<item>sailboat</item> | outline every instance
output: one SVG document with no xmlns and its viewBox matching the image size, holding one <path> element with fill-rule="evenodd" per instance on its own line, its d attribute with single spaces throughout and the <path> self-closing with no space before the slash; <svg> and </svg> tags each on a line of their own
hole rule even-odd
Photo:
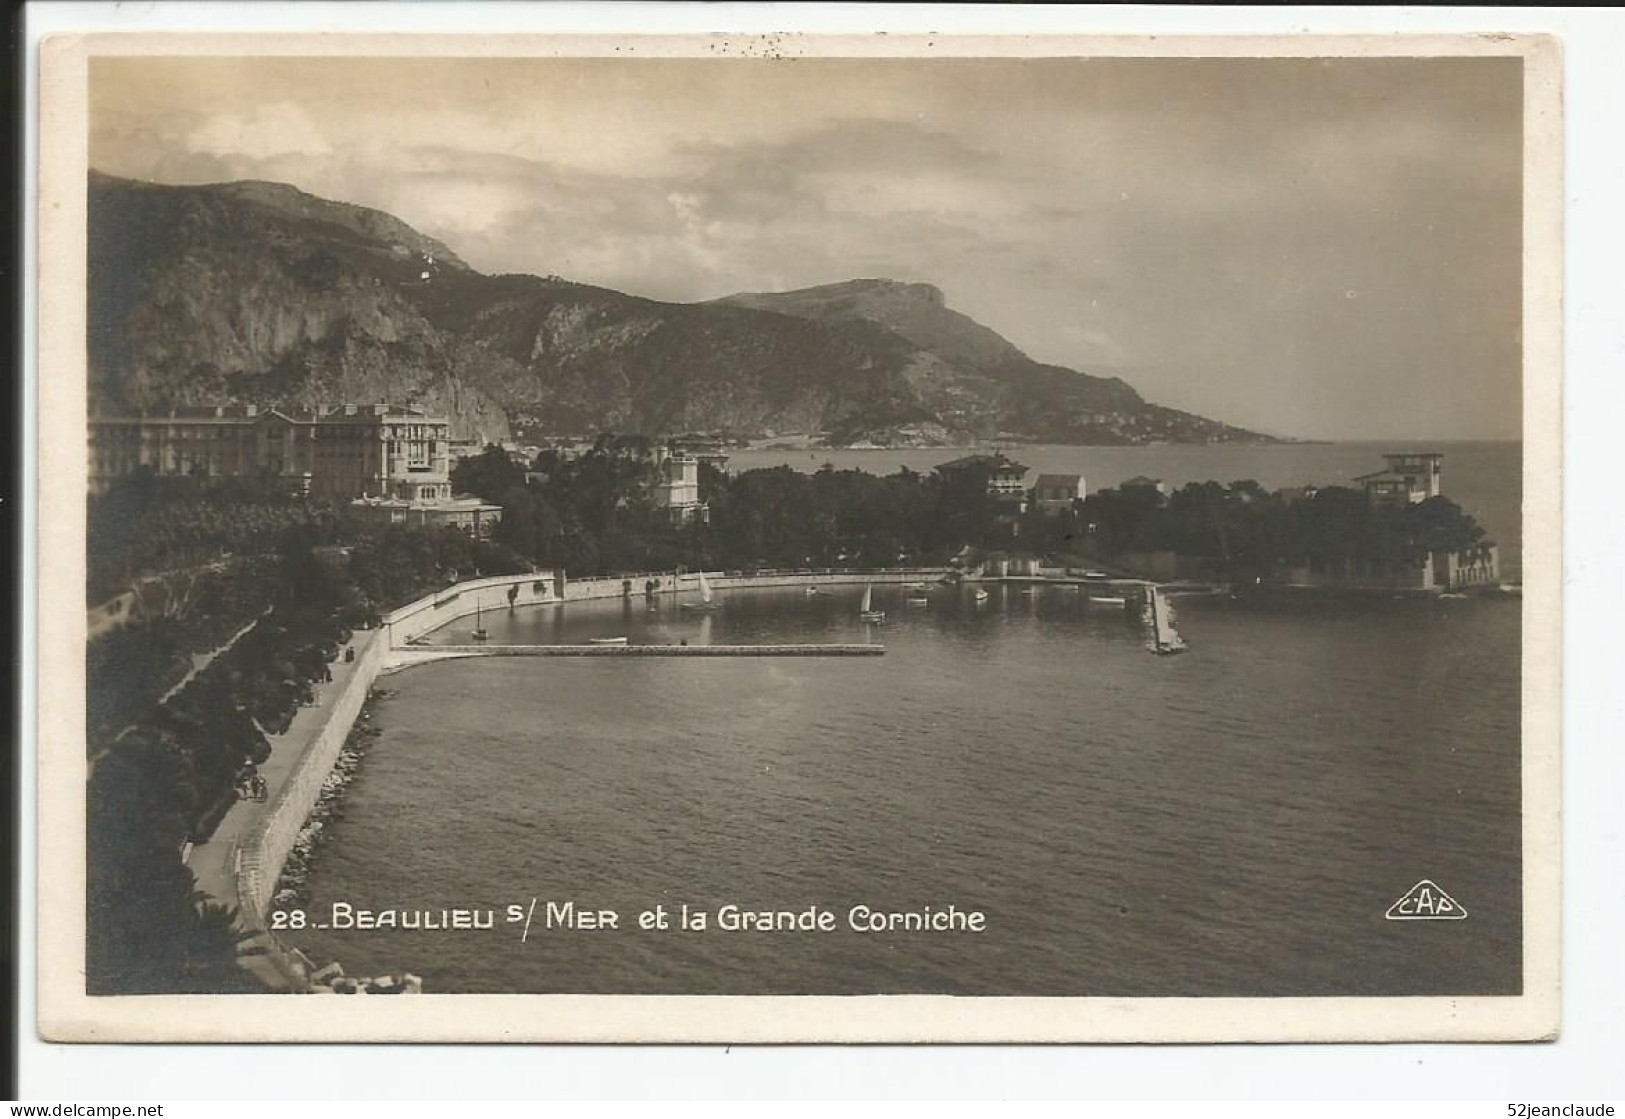
<svg viewBox="0 0 1625 1119">
<path fill-rule="evenodd" d="M 872 583 L 866 584 L 859 615 L 862 620 L 876 622 L 884 620 L 886 616 L 884 611 L 878 611 L 873 608 L 872 593 Z"/>
<path fill-rule="evenodd" d="M 482 600 L 476 595 L 476 626 L 471 633 L 471 638 L 476 641 L 482 641 L 486 640 L 488 635 L 482 624 Z"/>
<path fill-rule="evenodd" d="M 698 583 L 701 599 L 696 602 L 685 602 L 681 604 L 683 609 L 694 610 L 715 610 L 720 606 L 714 599 L 714 594 L 703 570 L 698 573 Z"/>
</svg>

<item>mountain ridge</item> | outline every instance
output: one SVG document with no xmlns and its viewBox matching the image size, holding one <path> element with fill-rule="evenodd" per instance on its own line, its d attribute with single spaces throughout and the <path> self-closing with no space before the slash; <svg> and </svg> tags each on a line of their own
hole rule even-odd
<svg viewBox="0 0 1625 1119">
<path fill-rule="evenodd" d="M 285 184 L 257 181 L 178 186 L 136 182 L 92 172 L 89 185 L 89 364 L 93 411 L 144 411 L 197 403 L 249 402 L 305 407 L 344 400 L 410 403 L 450 415 L 456 437 L 493 441 L 614 430 L 656 435 L 703 431 L 741 439 L 819 432 L 834 444 L 950 443 L 989 438 L 1056 442 L 1271 441 L 1269 437 L 1146 402 L 1124 381 L 1036 362 L 999 334 L 948 306 L 941 290 L 930 284 L 866 278 L 783 293 L 743 293 L 697 304 L 664 302 L 554 276 L 478 273 L 446 246 L 385 212 L 320 198 Z"/>
</svg>

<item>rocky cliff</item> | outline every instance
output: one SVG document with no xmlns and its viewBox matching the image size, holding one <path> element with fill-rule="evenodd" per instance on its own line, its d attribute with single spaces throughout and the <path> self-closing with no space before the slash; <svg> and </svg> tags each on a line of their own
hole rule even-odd
<svg viewBox="0 0 1625 1119">
<path fill-rule="evenodd" d="M 381 212 L 320 199 L 281 184 L 255 182 L 179 187 L 139 183 L 92 174 L 89 199 L 89 356 L 93 411 L 155 411 L 179 405 L 238 401 L 304 407 L 339 401 L 409 403 L 451 416 L 457 437 L 499 440 L 511 435 L 709 432 L 745 437 L 823 431 L 831 442 L 944 442 L 991 436 L 1094 443 L 1261 439 L 1251 433 L 1148 404 L 1127 383 L 1036 363 L 995 332 L 946 307 L 940 291 L 928 285 L 863 280 L 787 293 L 741 295 L 702 305 L 663 303 L 551 277 L 483 275 L 469 268 L 451 249 Z"/>
</svg>

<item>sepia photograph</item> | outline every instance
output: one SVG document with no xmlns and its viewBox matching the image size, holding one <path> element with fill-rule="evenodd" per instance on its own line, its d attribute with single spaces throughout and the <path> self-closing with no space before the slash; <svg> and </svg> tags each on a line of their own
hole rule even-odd
<svg viewBox="0 0 1625 1119">
<path fill-rule="evenodd" d="M 1519 35 L 1354 39 L 827 38 L 220 38 L 180 35 L 52 40 L 43 59 L 41 437 L 42 557 L 41 1030 L 55 1040 L 1056 1041 L 1531 1040 L 1558 1029 L 1559 111 L 1556 43 Z"/>
</svg>

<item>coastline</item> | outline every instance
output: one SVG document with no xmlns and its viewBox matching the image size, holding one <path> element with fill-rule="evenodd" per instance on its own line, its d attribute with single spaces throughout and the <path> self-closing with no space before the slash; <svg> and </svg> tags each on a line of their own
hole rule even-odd
<svg viewBox="0 0 1625 1119">
<path fill-rule="evenodd" d="M 236 906 L 248 947 L 265 949 L 264 954 L 242 956 L 242 963 L 276 991 L 304 989 L 305 977 L 268 926 L 267 919 L 277 881 L 368 698 L 391 647 L 476 610 L 477 595 L 462 600 L 463 593 L 515 586 L 537 603 L 552 602 L 552 575 L 533 573 L 458 583 L 386 614 L 378 629 L 357 631 L 331 665 L 333 680 L 318 687 L 313 704 L 298 711 L 286 732 L 268 738 L 272 753 L 260 769 L 268 790 L 265 801 L 235 801 L 207 843 L 194 847 L 187 862 L 201 891 L 216 901 Z M 345 650 L 354 650 L 354 660 L 346 660 Z"/>
<path fill-rule="evenodd" d="M 286 733 L 272 738 L 272 755 L 263 768 L 269 795 L 265 802 L 237 801 L 208 842 L 194 849 L 189 864 L 205 894 L 238 905 L 241 927 L 266 954 L 244 957 L 244 963 L 276 990 L 305 990 L 308 971 L 268 926 L 268 919 L 284 869 L 325 795 L 331 803 L 343 794 L 331 788 L 330 779 L 371 701 L 379 678 L 407 668 L 460 655 L 452 648 L 440 657 L 434 647 L 412 644 L 421 636 L 476 613 L 482 592 L 518 588 L 513 606 L 549 606 L 626 597 L 626 578 L 632 579 L 634 598 L 643 595 L 638 586 L 646 576 L 593 578 L 563 583 L 563 597 L 553 594 L 559 584 L 550 573 L 529 573 L 455 583 L 385 615 L 380 629 L 357 632 L 348 646 L 357 650 L 353 663 L 340 658 L 333 664 L 334 682 L 320 686 L 313 706 L 300 710 Z M 881 571 L 835 570 L 808 572 L 706 573 L 716 589 L 902 583 L 942 575 L 944 568 L 908 568 Z M 1371 591 L 1337 593 L 1328 588 L 1272 588 L 1256 597 L 1303 601 L 1343 597 L 1370 597 Z M 662 596 L 698 591 L 698 573 L 660 573 Z M 991 583 L 1030 583 L 1038 580 L 1020 577 L 989 577 L 976 581 Z M 626 654 L 626 649 L 605 649 L 603 655 Z M 1433 593 L 1409 597 L 1434 599 Z"/>
<path fill-rule="evenodd" d="M 218 901 L 236 906 L 248 947 L 264 949 L 264 954 L 242 956 L 242 963 L 276 991 L 305 991 L 309 977 L 267 922 L 282 873 L 380 676 L 391 670 L 393 652 L 425 634 L 482 609 L 481 592 L 495 591 L 505 599 L 510 587 L 516 592 L 512 606 L 541 606 L 624 597 L 625 576 L 564 581 L 562 598 L 554 593 L 559 583 L 549 571 L 462 581 L 385 614 L 378 629 L 357 631 L 344 649 L 355 649 L 354 661 L 346 661 L 342 652 L 332 665 L 333 680 L 318 687 L 313 705 L 297 712 L 286 733 L 268 737 L 273 751 L 260 771 L 266 779 L 267 799 L 235 801 L 208 842 L 194 848 L 187 862 L 201 891 Z M 718 588 L 874 582 L 907 582 L 935 569 L 898 569 L 890 571 L 771 572 L 752 575 L 718 573 L 713 581 Z M 675 574 L 661 573 L 663 595 L 698 589 L 698 573 Z"/>
<path fill-rule="evenodd" d="M 1124 611 L 1099 617 L 1053 587 L 1029 599 L 1014 580 L 978 610 L 963 592 L 945 592 L 945 610 L 915 613 L 882 670 L 786 666 L 773 708 L 748 690 L 769 684 L 748 665 L 632 672 L 638 683 L 614 706 L 595 702 L 596 687 L 618 688 L 627 677 L 606 667 L 527 670 L 510 661 L 412 677 L 381 711 L 384 739 L 366 764 L 366 780 L 347 789 L 342 824 L 314 863 L 311 921 L 328 921 L 329 904 L 448 906 L 474 897 L 505 902 L 514 882 L 546 898 L 591 879 L 594 903 L 622 910 L 666 887 L 713 904 L 772 892 L 776 866 L 796 851 L 795 812 L 817 819 L 827 798 L 851 808 L 869 840 L 896 827 L 887 772 L 934 784 L 934 793 L 909 805 L 928 821 L 934 805 L 959 803 L 973 820 L 989 773 L 1017 767 L 1003 791 L 1020 799 L 1036 773 L 1060 772 L 1079 789 L 1140 789 L 1150 811 L 1203 802 L 1216 781 L 1228 814 L 1249 811 L 1251 785 L 1234 771 L 1256 769 L 1294 810 L 1374 773 L 1372 812 L 1389 785 L 1442 790 L 1456 767 L 1506 758 L 1506 691 L 1469 721 L 1448 714 L 1449 732 L 1434 739 L 1434 702 L 1412 687 L 1404 733 L 1363 740 L 1352 712 L 1390 690 L 1395 672 L 1417 667 L 1439 683 L 1479 678 L 1452 665 L 1453 634 L 1508 631 L 1517 603 L 1381 601 L 1347 611 L 1310 606 L 1272 616 L 1229 598 L 1181 597 L 1173 603 L 1196 646 L 1189 657 L 1150 658 Z M 353 972 L 422 975 L 425 992 L 595 993 L 746 993 L 746 987 L 681 986 L 623 956 L 548 937 L 523 952 L 472 942 L 310 931 L 291 941 L 320 964 L 337 959 Z M 727 856 L 729 873 L 692 882 L 653 851 L 693 797 L 707 798 L 708 839 L 729 835 L 731 804 L 761 794 L 775 806 Z M 787 590 L 737 593 L 768 596 L 738 616 L 765 640 L 791 639 L 831 616 L 830 603 Z M 630 773 L 653 830 L 609 849 L 638 869 L 625 883 L 604 875 L 600 843 L 630 824 L 616 792 L 601 801 L 591 791 Z M 412 883 L 437 880 L 463 844 L 490 870 L 419 900 Z M 601 601 L 540 640 L 574 640 L 621 616 L 620 601 Z M 1327 681 L 1327 693 L 1305 705 L 1278 688 L 1271 699 L 1250 690 L 1262 680 Z M 869 864 L 861 854 L 832 880 L 828 896 L 861 901 Z M 1452 885 L 1504 914 L 1505 898 L 1450 862 Z M 1246 715 L 1210 728 L 1211 695 L 1247 694 Z M 598 970 L 594 986 L 557 986 L 577 951 Z M 472 803 L 492 809 L 493 828 L 467 835 L 457 805 Z M 1308 815 L 1333 838 L 1358 821 L 1322 805 Z M 817 858 L 789 858 L 807 891 L 828 887 Z M 995 698 L 963 684 L 989 665 L 1007 687 Z M 695 943 L 719 970 L 739 959 L 733 944 Z M 1135 851 L 1132 826 L 1107 816 L 1109 841 Z M 531 622 L 521 615 L 511 629 L 492 626 L 492 640 L 527 640 Z M 962 735 L 955 715 L 990 707 L 990 717 Z M 840 630 L 857 600 L 853 587 L 834 603 Z M 670 717 L 670 735 L 643 732 L 650 711 Z M 757 861 L 759 836 L 776 836 L 788 846 Z M 1129 928 L 1109 909 L 1091 936 Z M 1010 750 L 988 751 L 986 734 L 1008 728 Z M 997 907 L 1006 921 L 1023 911 L 1019 890 Z M 1170 790 L 1145 786 L 1170 767 L 1181 774 Z M 835 973 L 825 973 L 820 994 L 849 993 Z M 960 882 L 967 899 L 993 907 L 976 882 Z M 1343 713 L 1320 739 L 1305 737 L 1335 710 Z M 936 843 L 926 828 L 914 855 L 929 860 Z M 454 760 L 445 757 L 446 742 L 479 744 Z M 1426 759 L 1421 769 L 1381 761 L 1390 755 Z M 1453 785 L 1436 807 L 1454 821 Z M 1085 917 L 1096 903 L 1074 898 L 1070 912 Z M 1077 714 L 1088 695 L 1088 722 L 1053 722 Z M 1181 875 L 1151 854 L 1150 872 Z M 1145 711 L 1143 729 L 1115 716 Z M 1345 865 L 1344 885 L 1367 879 Z M 1091 851 L 1084 822 L 1073 841 Z M 623 965 L 641 977 L 621 987 Z M 1191 897 L 1211 888 L 1195 880 Z"/>
</svg>

